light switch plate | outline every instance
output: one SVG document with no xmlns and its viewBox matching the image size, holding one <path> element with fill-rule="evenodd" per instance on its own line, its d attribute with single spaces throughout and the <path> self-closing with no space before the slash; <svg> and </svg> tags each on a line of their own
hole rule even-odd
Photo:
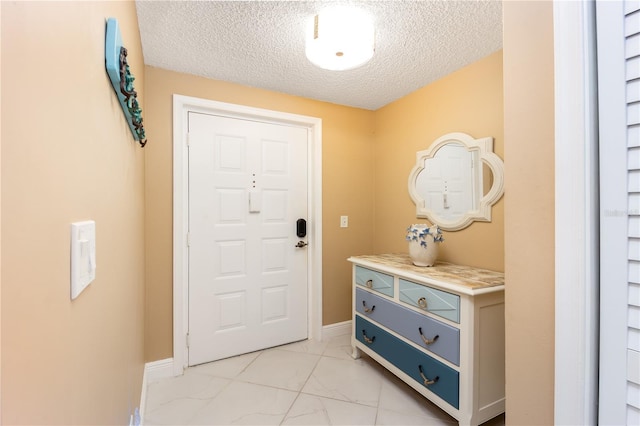
<svg viewBox="0 0 640 426">
<path fill-rule="evenodd" d="M 96 246 L 95 221 L 84 221 L 71 224 L 71 300 L 75 299 L 95 278 L 96 268 Z"/>
</svg>

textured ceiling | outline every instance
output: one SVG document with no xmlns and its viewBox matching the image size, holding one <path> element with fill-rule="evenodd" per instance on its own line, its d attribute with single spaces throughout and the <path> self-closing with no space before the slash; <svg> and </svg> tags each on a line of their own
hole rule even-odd
<svg viewBox="0 0 640 426">
<path fill-rule="evenodd" d="M 398 0 L 394 1 L 140 1 L 136 3 L 145 64 L 151 66 L 339 104 L 375 110 L 393 101 L 502 48 L 502 6 L 500 1 L 411 1 Z M 328 71 L 317 68 L 306 59 L 304 33 L 306 20 L 328 5 L 337 3 L 355 5 L 369 12 L 374 18 L 375 32 L 375 54 L 371 61 L 358 69 L 347 71 Z"/>
</svg>

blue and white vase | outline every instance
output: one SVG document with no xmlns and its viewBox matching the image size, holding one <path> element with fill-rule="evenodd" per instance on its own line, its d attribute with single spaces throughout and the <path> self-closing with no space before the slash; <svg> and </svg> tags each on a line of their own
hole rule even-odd
<svg viewBox="0 0 640 426">
<path fill-rule="evenodd" d="M 412 224 L 407 230 L 406 240 L 409 242 L 409 255 L 414 265 L 426 267 L 434 265 L 437 259 L 438 253 L 438 244 L 444 240 L 441 232 L 438 226 L 436 225 L 430 227 L 425 224 Z"/>
</svg>

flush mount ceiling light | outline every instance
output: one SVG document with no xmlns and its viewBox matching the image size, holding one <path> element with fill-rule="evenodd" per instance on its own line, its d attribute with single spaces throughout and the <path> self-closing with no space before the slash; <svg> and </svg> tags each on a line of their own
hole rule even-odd
<svg viewBox="0 0 640 426">
<path fill-rule="evenodd" d="M 369 15 L 362 10 L 350 7 L 337 7 L 326 9 L 310 19 L 307 25 L 306 44 L 306 56 L 312 63 L 321 68 L 329 70 L 350 70 L 363 65 L 372 58 L 374 51 L 374 30 L 372 21 Z"/>
</svg>

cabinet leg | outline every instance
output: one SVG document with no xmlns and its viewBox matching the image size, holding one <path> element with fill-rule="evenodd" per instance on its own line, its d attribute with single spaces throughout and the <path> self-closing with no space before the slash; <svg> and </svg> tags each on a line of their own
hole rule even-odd
<svg viewBox="0 0 640 426">
<path fill-rule="evenodd" d="M 359 359 L 361 356 L 361 350 L 355 346 L 353 346 L 352 349 L 352 355 L 351 353 L 352 358 L 357 359 Z"/>
<path fill-rule="evenodd" d="M 479 424 L 477 421 L 477 416 L 470 416 L 467 414 L 461 413 L 461 416 L 459 420 L 459 426 L 478 426 Z"/>
</svg>

